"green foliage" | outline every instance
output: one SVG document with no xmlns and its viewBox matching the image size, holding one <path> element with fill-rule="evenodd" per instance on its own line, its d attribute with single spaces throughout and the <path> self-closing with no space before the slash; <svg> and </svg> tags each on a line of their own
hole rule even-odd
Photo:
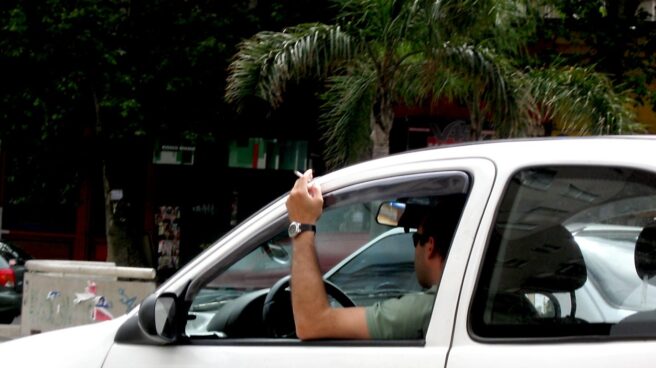
<svg viewBox="0 0 656 368">
<path fill-rule="evenodd" d="M 648 103 L 656 109 L 656 90 L 650 87 L 656 80 L 656 29 L 653 22 L 647 19 L 648 14 L 639 7 L 642 2 L 630 0 L 609 1 L 543 0 L 559 12 L 560 18 L 549 20 L 542 25 L 544 38 L 548 41 L 559 41 L 581 46 L 573 53 L 552 48 L 541 50 L 540 56 L 544 59 L 560 59 L 571 65 L 579 64 L 588 65 L 598 71 L 608 75 L 615 84 L 622 85 L 631 90 L 638 103 Z"/>
<path fill-rule="evenodd" d="M 284 21 L 301 22 L 328 17 L 324 0 L 283 0 L 272 2 L 247 0 L 231 1 L 194 0 L 190 1 L 160 0 L 137 2 L 122 0 L 50 0 L 31 2 L 8 0 L 0 4 L 0 135 L 2 150 L 8 152 L 7 171 L 7 200 L 12 204 L 27 204 L 41 208 L 63 203 L 73 206 L 77 200 L 77 184 L 85 171 L 98 170 L 101 160 L 112 160 L 128 143 L 137 141 L 142 146 L 155 139 L 182 141 L 189 144 L 200 141 L 212 141 L 225 130 L 224 122 L 231 120 L 232 111 L 223 104 L 223 93 L 228 63 L 241 39 L 261 29 L 282 27 Z"/>
<path fill-rule="evenodd" d="M 255 95 L 267 101 L 274 106 L 278 106 L 282 101 L 282 97 L 288 81 L 309 77 L 325 77 L 332 66 L 333 60 L 349 60 L 354 53 L 353 44 L 350 37 L 342 32 L 339 26 L 332 27 L 321 24 L 304 24 L 289 28 L 281 32 L 262 32 L 242 42 L 229 70 L 228 84 L 226 92 L 226 101 L 239 103 L 254 91 Z M 278 50 L 274 54 L 271 50 Z"/>
<path fill-rule="evenodd" d="M 361 123 L 370 118 L 371 105 L 375 94 L 376 76 L 369 67 L 365 67 L 344 75 L 334 75 L 329 78 L 327 91 L 321 96 L 324 102 L 323 108 L 324 112 L 320 126 L 325 133 L 324 138 L 327 146 L 325 153 L 327 166 L 333 167 L 345 162 L 354 162 L 368 146 L 369 134 L 368 126 Z M 352 67 L 357 68 L 357 64 Z"/>
<path fill-rule="evenodd" d="M 374 155 L 388 143 L 393 117 L 393 106 L 400 103 L 419 104 L 445 97 L 466 104 L 470 110 L 473 136 L 478 138 L 484 120 L 490 121 L 501 137 L 532 135 L 544 118 L 558 119 L 565 130 L 582 134 L 621 133 L 634 129 L 624 95 L 616 93 L 608 80 L 588 68 L 567 69 L 540 63 L 530 58 L 529 45 L 541 19 L 540 8 L 532 1 L 490 0 L 413 0 L 334 0 L 340 10 L 334 25 L 315 24 L 292 27 L 282 32 L 260 32 L 243 42 L 231 63 L 226 94 L 227 101 L 239 103 L 253 96 L 263 99 L 275 108 L 283 102 L 286 85 L 307 78 L 324 81 L 323 108 L 320 125 L 326 149 L 324 158 L 333 167 L 359 159 L 369 148 L 363 137 L 371 136 Z M 594 7 L 599 15 L 604 13 L 597 3 Z"/>
<path fill-rule="evenodd" d="M 545 118 L 551 118 L 561 122 L 561 130 L 566 133 L 585 134 L 614 134 L 631 133 L 643 131 L 642 127 L 634 122 L 630 113 L 626 108 L 632 101 L 626 93 L 616 93 L 610 80 L 603 74 L 593 73 L 591 67 L 562 67 L 553 69 L 531 70 L 523 75 L 517 75 L 517 80 L 521 80 L 524 87 L 528 89 L 536 104 L 539 108 L 532 111 L 538 111 Z M 588 114 L 580 114 L 582 108 Z"/>
</svg>

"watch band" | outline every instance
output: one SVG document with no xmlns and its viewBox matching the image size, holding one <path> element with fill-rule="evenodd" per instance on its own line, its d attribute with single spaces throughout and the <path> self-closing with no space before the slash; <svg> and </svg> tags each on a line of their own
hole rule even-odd
<svg viewBox="0 0 656 368">
<path fill-rule="evenodd" d="M 301 233 L 307 231 L 312 231 L 316 233 L 316 225 L 312 224 L 304 224 L 299 222 L 293 221 L 295 222 L 291 222 L 288 228 L 288 234 L 290 238 L 293 238 L 297 236 Z"/>
</svg>

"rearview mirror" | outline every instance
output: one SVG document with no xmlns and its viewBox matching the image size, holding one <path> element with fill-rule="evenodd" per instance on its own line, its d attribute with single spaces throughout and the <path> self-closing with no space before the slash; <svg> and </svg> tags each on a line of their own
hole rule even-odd
<svg viewBox="0 0 656 368">
<path fill-rule="evenodd" d="M 400 220 L 404 213 L 406 208 L 406 204 L 399 202 L 390 201 L 388 202 L 384 202 L 380 205 L 376 216 L 376 220 L 379 224 L 383 225 L 392 226 L 399 226 Z"/>
</svg>

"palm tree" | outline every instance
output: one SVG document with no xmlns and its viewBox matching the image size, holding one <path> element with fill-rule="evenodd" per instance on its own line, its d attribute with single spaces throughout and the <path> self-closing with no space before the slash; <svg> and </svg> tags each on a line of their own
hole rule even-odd
<svg viewBox="0 0 656 368">
<path fill-rule="evenodd" d="M 395 105 L 420 103 L 445 97 L 465 103 L 470 111 L 471 139 L 479 139 L 484 120 L 490 120 L 500 137 L 526 136 L 547 117 L 567 122 L 561 129 L 585 132 L 617 133 L 633 129 L 631 115 L 627 112 L 625 96 L 614 92 L 606 77 L 594 73 L 592 69 L 518 66 L 515 60 L 525 59 L 525 41 L 535 25 L 528 9 L 518 7 L 517 1 L 471 0 L 335 0 L 341 11 L 335 25 L 303 24 L 288 28 L 281 32 L 261 32 L 242 42 L 230 66 L 226 96 L 227 101 L 240 106 L 247 97 L 258 96 L 275 108 L 283 102 L 286 86 L 303 79 L 315 78 L 326 82 L 320 123 L 326 148 L 325 157 L 327 165 L 334 167 L 362 158 L 362 151 L 376 157 L 389 154 L 389 137 L 393 122 Z"/>
</svg>

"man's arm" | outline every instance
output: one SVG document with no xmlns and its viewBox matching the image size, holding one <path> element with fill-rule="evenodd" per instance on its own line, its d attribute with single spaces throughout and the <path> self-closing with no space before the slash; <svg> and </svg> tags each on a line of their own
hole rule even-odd
<svg viewBox="0 0 656 368">
<path fill-rule="evenodd" d="M 293 239 L 293 252 L 291 284 L 292 303 L 297 335 L 301 340 L 327 338 L 342 338 L 365 339 L 369 338 L 365 309 L 361 307 L 347 308 L 332 308 L 329 304 L 318 262 L 314 241 L 315 234 L 307 230 Z M 307 185 L 313 174 L 309 171 L 297 180 L 288 200 L 287 205 L 290 220 L 314 225 L 322 213 L 323 199 L 319 186 Z"/>
</svg>

